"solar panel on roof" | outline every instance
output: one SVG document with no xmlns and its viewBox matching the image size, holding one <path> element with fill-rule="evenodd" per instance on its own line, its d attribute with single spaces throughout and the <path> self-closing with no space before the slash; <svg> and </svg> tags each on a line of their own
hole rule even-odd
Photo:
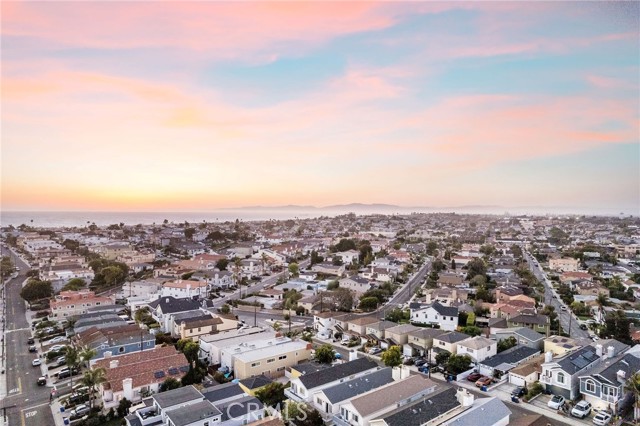
<svg viewBox="0 0 640 426">
<path fill-rule="evenodd" d="M 170 368 L 169 367 L 168 372 L 171 375 L 175 375 L 179 373 L 179 370 L 176 368 Z"/>
<path fill-rule="evenodd" d="M 165 375 L 164 371 L 158 371 L 154 372 L 155 379 L 156 378 L 163 378 Z"/>
<path fill-rule="evenodd" d="M 581 356 L 572 361 L 572 364 L 576 366 L 577 368 L 581 369 L 585 367 L 585 366 L 589 364 L 590 363 Z"/>
<path fill-rule="evenodd" d="M 595 354 L 591 351 L 587 351 L 582 355 L 586 358 L 592 358 L 594 355 Z"/>
<path fill-rule="evenodd" d="M 189 370 L 189 366 L 183 366 L 179 367 L 179 369 L 181 372 L 188 372 Z"/>
</svg>

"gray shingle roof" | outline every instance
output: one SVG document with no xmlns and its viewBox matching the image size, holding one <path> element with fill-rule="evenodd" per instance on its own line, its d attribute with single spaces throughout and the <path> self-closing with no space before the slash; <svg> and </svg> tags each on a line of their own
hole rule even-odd
<svg viewBox="0 0 640 426">
<path fill-rule="evenodd" d="M 301 376 L 300 380 L 306 389 L 311 389 L 361 372 L 378 367 L 377 363 L 367 358 L 359 358 L 359 359 L 334 366 L 325 370 Z"/>
<path fill-rule="evenodd" d="M 457 317 L 458 315 L 458 308 L 456 307 L 451 307 L 445 306 L 441 304 L 438 302 L 433 302 L 432 306 L 440 315 L 445 316 L 452 316 Z"/>
<path fill-rule="evenodd" d="M 159 305 L 163 314 L 189 311 L 199 309 L 201 306 L 200 302 L 197 301 L 190 298 L 175 298 L 170 296 L 166 296 L 158 299 L 148 304 L 152 309 L 156 309 Z"/>
<path fill-rule="evenodd" d="M 587 346 L 571 353 L 560 360 L 558 362 L 562 369 L 572 375 L 586 368 L 590 364 L 597 360 L 596 349 L 591 346 Z"/>
<path fill-rule="evenodd" d="M 627 379 L 636 372 L 640 370 L 640 358 L 632 354 L 627 354 L 618 361 L 610 365 L 598 373 L 592 375 L 601 381 L 607 381 L 612 384 L 618 384 L 617 377 L 618 371 L 624 371 Z"/>
<path fill-rule="evenodd" d="M 218 401 L 233 397 L 234 396 L 243 394 L 244 392 L 240 386 L 236 383 L 227 383 L 223 384 L 209 388 L 203 390 L 203 394 L 206 399 L 214 403 Z"/>
<path fill-rule="evenodd" d="M 515 332 L 517 335 L 527 339 L 528 340 L 534 342 L 536 342 L 545 338 L 543 335 L 531 329 L 526 327 L 518 328 Z"/>
<path fill-rule="evenodd" d="M 541 352 L 539 349 L 536 349 L 525 346 L 516 346 L 505 351 L 484 360 L 480 364 L 491 367 L 495 367 L 503 363 L 507 363 L 516 366 L 528 358 Z"/>
<path fill-rule="evenodd" d="M 222 415 L 221 411 L 210 402 L 205 400 L 197 403 L 188 405 L 171 410 L 167 412 L 167 416 L 175 426 L 186 426 L 201 420 L 209 419 L 217 415 Z"/>
<path fill-rule="evenodd" d="M 460 332 L 452 331 L 452 332 L 440 335 L 435 338 L 441 341 L 449 343 L 455 343 L 461 341 L 470 337 L 470 336 Z"/>
<path fill-rule="evenodd" d="M 420 399 L 419 402 L 406 406 L 392 412 L 383 418 L 387 425 L 420 426 L 441 415 L 461 405 L 456 398 L 456 389 L 450 388 L 433 395 L 428 395 L 424 398 Z"/>
<path fill-rule="evenodd" d="M 182 387 L 153 395 L 152 397 L 158 404 L 162 408 L 170 407 L 176 405 L 195 400 L 202 400 L 203 396 L 195 387 L 191 386 Z"/>
<path fill-rule="evenodd" d="M 511 414 L 511 412 L 504 403 L 495 397 L 489 398 L 480 398 L 475 400 L 473 406 L 443 425 L 448 426 L 478 426 L 480 417 L 482 420 L 482 424 L 491 425 L 498 423 L 502 419 Z"/>
<path fill-rule="evenodd" d="M 217 407 L 222 413 L 222 422 L 232 419 L 241 418 L 264 408 L 263 404 L 255 397 L 251 396 L 247 396 L 242 398 L 233 400 L 223 404 L 217 405 Z"/>
<path fill-rule="evenodd" d="M 389 383 L 393 382 L 392 373 L 392 369 L 388 367 L 349 381 L 344 383 L 339 384 L 323 390 L 324 393 L 332 404 L 349 399 Z"/>
<path fill-rule="evenodd" d="M 263 375 L 258 376 L 250 377 L 240 381 L 241 384 L 251 390 L 256 389 L 269 384 L 273 382 L 273 380 Z"/>
</svg>

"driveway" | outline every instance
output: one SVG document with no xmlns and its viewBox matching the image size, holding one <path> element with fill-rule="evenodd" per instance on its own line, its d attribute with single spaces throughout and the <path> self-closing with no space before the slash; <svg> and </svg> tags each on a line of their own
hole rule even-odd
<svg viewBox="0 0 640 426">
<path fill-rule="evenodd" d="M 567 419 L 567 422 L 571 422 L 571 424 L 579 424 L 592 425 L 592 421 L 594 413 L 592 412 L 590 415 L 583 419 L 579 419 L 575 417 L 570 416 L 569 411 L 566 414 L 559 410 L 555 410 L 548 407 L 548 403 L 551 399 L 553 395 L 542 394 L 537 397 L 529 404 L 539 408 L 545 410 L 550 413 L 554 413 L 563 417 Z"/>
</svg>

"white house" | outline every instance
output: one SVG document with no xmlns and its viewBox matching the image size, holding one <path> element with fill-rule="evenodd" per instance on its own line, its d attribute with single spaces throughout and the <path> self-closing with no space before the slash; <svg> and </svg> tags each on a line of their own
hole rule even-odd
<svg viewBox="0 0 640 426">
<path fill-rule="evenodd" d="M 431 325 L 436 325 L 443 330 L 452 331 L 456 330 L 458 326 L 458 308 L 445 306 L 437 302 L 435 302 L 429 305 L 425 305 L 417 303 L 410 304 L 411 316 L 411 322 L 413 323 Z"/>
<path fill-rule="evenodd" d="M 469 355 L 474 362 L 479 363 L 492 356 L 497 355 L 497 341 L 480 336 L 477 336 L 457 343 L 457 355 Z"/>
</svg>

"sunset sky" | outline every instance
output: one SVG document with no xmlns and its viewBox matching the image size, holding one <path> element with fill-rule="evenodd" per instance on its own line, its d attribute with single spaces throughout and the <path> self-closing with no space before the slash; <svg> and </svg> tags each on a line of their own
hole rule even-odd
<svg viewBox="0 0 640 426">
<path fill-rule="evenodd" d="M 385 203 L 407 206 L 454 206 L 469 205 L 597 207 L 606 206 L 640 213 L 640 2 L 628 2 L 334 3 L 294 2 L 2 2 L 2 210 L 192 211 L 251 205 Z"/>
</svg>

